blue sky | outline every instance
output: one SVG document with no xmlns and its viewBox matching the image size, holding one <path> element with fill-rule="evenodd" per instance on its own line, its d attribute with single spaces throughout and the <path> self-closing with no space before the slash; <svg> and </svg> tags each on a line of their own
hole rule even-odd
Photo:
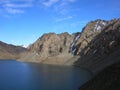
<svg viewBox="0 0 120 90">
<path fill-rule="evenodd" d="M 102 19 L 109 20 L 113 18 L 120 18 L 120 0 L 0 0 L 0 41 L 2 41 L 10 44 L 19 45 L 28 45 L 32 43 L 38 39 L 42 34 L 51 32 L 60 33 L 65 32 L 69 32 L 70 34 L 76 32 L 80 32 L 82 29 L 86 24 L 88 22 L 92 20 L 98 19 Z"/>
</svg>

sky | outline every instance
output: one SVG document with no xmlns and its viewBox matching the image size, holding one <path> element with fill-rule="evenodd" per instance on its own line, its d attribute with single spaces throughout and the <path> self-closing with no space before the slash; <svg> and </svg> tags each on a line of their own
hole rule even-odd
<svg viewBox="0 0 120 90">
<path fill-rule="evenodd" d="M 82 29 L 89 21 L 98 19 L 109 20 L 113 19 L 114 18 L 120 18 L 120 0 L 0 0 L 0 41 L 2 41 L 9 44 L 19 45 L 23 45 L 27 46 L 30 44 L 31 44 L 36 41 L 39 37 L 45 33 L 54 32 L 58 34 L 63 32 L 67 32 L 71 34 L 75 32 L 81 32 Z"/>
</svg>

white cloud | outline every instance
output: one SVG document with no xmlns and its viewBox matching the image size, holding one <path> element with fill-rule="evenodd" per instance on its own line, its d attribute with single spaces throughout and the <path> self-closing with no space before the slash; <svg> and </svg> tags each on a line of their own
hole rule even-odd
<svg viewBox="0 0 120 90">
<path fill-rule="evenodd" d="M 77 1 L 75 0 L 61 0 L 64 2 L 72 2 L 70 3 Z"/>
<path fill-rule="evenodd" d="M 48 7 L 55 6 L 53 5 L 57 6 L 55 8 L 59 7 L 57 8 L 62 7 L 63 7 L 69 4 L 69 3 L 73 3 L 78 0 L 41 0 L 40 2 L 43 6 Z"/>
<path fill-rule="evenodd" d="M 67 0 L 71 2 L 76 2 L 78 0 Z"/>
<path fill-rule="evenodd" d="M 59 0 L 46 0 L 48 1 L 45 0 L 41 2 L 44 6 L 49 7 L 57 3 Z"/>
<path fill-rule="evenodd" d="M 21 14 L 25 12 L 25 8 L 27 8 L 32 7 L 35 0 L 0 0 L 0 5 L 1 9 L 0 13 L 13 14 Z"/>
<path fill-rule="evenodd" d="M 46 8 L 46 6 L 49 10 L 49 7 L 52 7 L 53 11 L 54 11 L 59 14 L 64 15 L 69 14 L 67 13 L 71 10 L 70 5 L 70 4 L 75 2 L 78 0 L 0 0 L 0 10 L 1 8 L 0 12 L 1 14 L 5 13 L 3 14 L 23 14 L 25 12 L 26 8 L 29 8 L 39 4 L 40 5 L 41 5 Z"/>
<path fill-rule="evenodd" d="M 71 10 L 71 4 L 77 1 L 78 0 L 60 0 L 59 4 L 55 5 L 55 8 L 54 8 L 56 12 L 60 13 L 61 15 L 65 15 L 69 13 Z"/>
<path fill-rule="evenodd" d="M 11 8 L 6 8 L 6 11 L 11 14 L 17 14 L 24 13 L 24 10 Z"/>
<path fill-rule="evenodd" d="M 8 3 L 4 5 L 4 7 L 17 8 L 22 8 L 31 7 L 33 5 L 28 3 L 29 4 L 25 3 L 27 4 L 18 4 Z"/>
</svg>

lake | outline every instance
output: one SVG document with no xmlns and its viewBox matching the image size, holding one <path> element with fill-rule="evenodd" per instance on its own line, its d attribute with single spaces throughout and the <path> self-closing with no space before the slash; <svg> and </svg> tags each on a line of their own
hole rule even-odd
<svg viewBox="0 0 120 90">
<path fill-rule="evenodd" d="M 20 62 L 13 60 L 0 60 L 0 90 L 76 90 L 87 81 L 92 77 L 92 73 L 85 69 L 77 67 L 69 66 L 60 66 L 48 65 L 44 65 L 36 63 L 30 63 Z"/>
</svg>

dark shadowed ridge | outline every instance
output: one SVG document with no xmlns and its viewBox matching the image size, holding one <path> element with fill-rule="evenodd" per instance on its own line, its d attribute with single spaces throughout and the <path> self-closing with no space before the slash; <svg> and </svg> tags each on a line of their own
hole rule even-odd
<svg viewBox="0 0 120 90">
<path fill-rule="evenodd" d="M 74 64 L 77 66 L 81 66 L 85 67 L 89 69 L 95 73 L 97 73 L 106 67 L 116 62 L 120 61 L 120 55 L 119 51 L 120 49 L 120 19 L 114 19 L 110 21 L 109 21 L 107 25 L 103 28 L 102 29 L 100 33 L 96 34 L 97 35 L 93 37 L 90 42 L 87 43 L 81 42 L 76 45 L 83 45 L 85 44 L 84 48 L 80 48 L 84 46 L 76 46 L 78 49 L 78 55 L 80 55 L 80 57 Z M 80 50 L 82 51 L 79 52 L 79 50 Z"/>
<path fill-rule="evenodd" d="M 81 90 L 120 90 L 120 85 L 119 87 L 120 83 L 120 62 L 115 64 L 114 64 L 108 67 L 103 70 L 91 80 L 89 81 L 78 89 Z"/>
</svg>

